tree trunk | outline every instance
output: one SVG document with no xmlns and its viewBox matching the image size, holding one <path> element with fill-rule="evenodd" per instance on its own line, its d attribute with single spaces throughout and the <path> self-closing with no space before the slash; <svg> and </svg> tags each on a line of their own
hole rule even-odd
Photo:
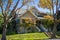
<svg viewBox="0 0 60 40">
<path fill-rule="evenodd" d="M 1 40 L 6 40 L 6 30 L 7 24 L 6 17 L 4 17 L 4 23 L 2 32 L 2 36 Z"/>
<path fill-rule="evenodd" d="M 57 25 L 58 24 L 54 23 L 53 32 L 53 36 L 52 34 L 53 38 L 57 38 L 56 37 L 57 28 L 56 30 Z"/>
<path fill-rule="evenodd" d="M 2 35 L 2 39 L 0 40 L 6 40 L 6 25 L 4 25 Z"/>
<path fill-rule="evenodd" d="M 57 24 L 57 20 L 56 22 L 57 18 L 55 18 L 56 16 L 55 14 L 54 21 L 53 33 L 52 37 L 55 38 L 56 38 L 56 36 L 57 28 L 56 30 Z M 56 0 L 56 13 L 57 15 L 58 7 L 58 0 Z"/>
<path fill-rule="evenodd" d="M 56 25 L 55 21 L 56 23 L 55 19 L 54 12 L 53 0 L 52 1 L 52 7 L 53 13 L 54 23 L 53 30 L 53 34 L 51 34 L 51 38 L 55 38 L 56 37 L 55 32 L 56 26 L 54 25 Z"/>
</svg>

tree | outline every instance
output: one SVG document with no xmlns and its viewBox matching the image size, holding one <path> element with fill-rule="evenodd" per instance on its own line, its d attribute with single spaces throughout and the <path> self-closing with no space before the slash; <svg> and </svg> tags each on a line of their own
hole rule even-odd
<svg viewBox="0 0 60 40">
<path fill-rule="evenodd" d="M 40 7 L 45 8 L 51 9 L 52 8 L 51 4 L 52 6 L 51 0 L 40 0 L 40 5 L 39 3 Z"/>
<path fill-rule="evenodd" d="M 40 0 L 40 6 L 43 8 L 47 8 L 52 9 L 53 13 L 54 23 L 53 29 L 53 33 L 52 37 L 56 37 L 56 28 L 58 23 L 57 22 L 57 18 L 55 18 L 56 16 L 54 13 L 54 3 L 56 5 L 56 15 L 58 11 L 58 0 Z M 54 1 L 55 1 L 56 2 L 54 2 Z M 50 6 L 52 7 L 49 7 Z"/>
<path fill-rule="evenodd" d="M 58 8 L 58 0 L 56 0 L 55 4 L 56 6 L 56 15 L 54 14 L 54 10 L 53 8 L 53 13 L 54 21 L 53 32 L 52 38 L 56 38 L 57 27 L 58 23 L 57 19 L 56 16 L 57 18 Z M 53 0 L 52 0 L 52 4 L 53 2 Z M 54 8 L 53 4 L 52 6 Z"/>
<path fill-rule="evenodd" d="M 58 11 L 57 16 L 57 20 L 59 20 L 60 18 L 60 11 Z"/>
<path fill-rule="evenodd" d="M 3 21 L 3 17 L 0 13 L 0 33 L 2 33 L 2 27 Z"/>
<path fill-rule="evenodd" d="M 3 22 L 3 17 L 0 13 L 0 28 Z"/>
<path fill-rule="evenodd" d="M 1 40 L 6 40 L 6 31 L 7 25 L 11 20 L 14 16 L 16 11 L 20 9 L 27 3 L 31 1 L 32 0 L 22 0 L 21 4 L 22 4 L 19 8 L 17 7 L 20 1 L 21 0 L 0 0 L 0 6 L 1 12 L 3 16 L 3 21 L 4 19 L 3 23 L 3 27 L 2 36 Z M 16 3 L 13 2 L 16 1 Z"/>
<path fill-rule="evenodd" d="M 48 29 L 48 32 L 51 32 L 51 28 L 53 23 L 53 20 L 45 19 L 43 20 L 42 21 L 43 25 Z"/>
<path fill-rule="evenodd" d="M 39 5 L 40 7 L 50 9 L 50 14 L 51 16 L 52 5 L 52 1 L 50 0 L 40 0 L 39 3 Z"/>
</svg>

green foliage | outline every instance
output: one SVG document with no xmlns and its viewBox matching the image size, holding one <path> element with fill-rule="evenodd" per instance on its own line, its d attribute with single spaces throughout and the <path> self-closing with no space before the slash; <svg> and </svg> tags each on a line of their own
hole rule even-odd
<svg viewBox="0 0 60 40">
<path fill-rule="evenodd" d="M 12 22 L 8 23 L 7 31 L 7 35 L 16 34 L 16 27 L 14 19 Z"/>
<path fill-rule="evenodd" d="M 59 37 L 60 35 L 60 31 L 57 31 L 57 33 L 56 33 Z"/>
<path fill-rule="evenodd" d="M 20 24 L 20 26 L 27 27 L 35 26 L 34 25 L 34 23 L 25 23 L 27 22 Z"/>
<path fill-rule="evenodd" d="M 1 17 L 3 17 L 0 13 L 0 28 L 3 22 L 3 18 Z"/>
<path fill-rule="evenodd" d="M 50 26 L 53 24 L 53 20 L 45 19 L 43 20 L 42 21 L 42 22 L 46 28 L 52 27 Z"/>
<path fill-rule="evenodd" d="M 3 19 L 2 17 L 3 17 L 0 13 L 0 33 L 2 33 L 2 29 Z"/>
<path fill-rule="evenodd" d="M 21 24 L 20 23 L 20 27 L 25 27 L 25 28 L 29 34 L 30 33 L 37 32 L 37 28 L 36 30 L 35 25 L 36 24 L 28 22 L 27 24 L 26 22 Z"/>
<path fill-rule="evenodd" d="M 52 30 L 53 25 L 54 21 L 49 19 L 46 19 L 42 20 L 42 22 L 45 28 L 46 27 L 48 30 L 48 32 L 51 32 Z"/>
</svg>

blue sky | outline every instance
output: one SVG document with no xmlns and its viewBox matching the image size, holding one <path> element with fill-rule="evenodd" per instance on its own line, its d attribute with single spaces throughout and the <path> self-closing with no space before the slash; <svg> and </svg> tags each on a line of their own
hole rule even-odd
<svg viewBox="0 0 60 40">
<path fill-rule="evenodd" d="M 46 13 L 49 13 L 50 11 L 51 10 L 44 8 L 46 9 L 39 7 L 38 6 L 39 0 L 34 0 L 34 2 L 31 2 L 27 5 L 31 6 L 35 6 L 39 11 Z M 26 4 L 23 8 L 23 9 L 27 9 L 28 8 Z"/>
<path fill-rule="evenodd" d="M 24 6 L 23 9 L 27 9 L 28 8 L 27 5 L 31 6 L 35 6 L 39 11 L 46 13 L 50 13 L 50 10 L 45 8 L 38 7 L 38 5 L 37 5 L 39 2 L 39 0 L 34 0 L 34 2 L 31 2 Z M 22 0 L 20 0 L 20 1 L 17 7 L 19 8 L 22 4 L 21 5 Z M 12 7 L 13 6 L 14 6 L 17 1 L 18 0 L 14 0 Z M 56 6 L 54 4 L 54 13 L 56 13 Z M 13 8 L 14 7 L 9 8 L 12 10 Z M 0 11 L 1 13 L 1 9 Z M 59 0 L 59 1 L 60 1 L 60 0 Z"/>
<path fill-rule="evenodd" d="M 40 12 L 49 13 L 50 13 L 50 10 L 46 8 L 37 7 L 39 6 L 37 5 L 39 2 L 39 0 L 33 0 L 35 1 L 28 4 L 30 6 L 35 6 Z M 56 6 L 54 4 L 54 13 L 56 13 Z M 22 8 L 24 9 L 27 9 L 28 7 L 26 5 Z"/>
</svg>

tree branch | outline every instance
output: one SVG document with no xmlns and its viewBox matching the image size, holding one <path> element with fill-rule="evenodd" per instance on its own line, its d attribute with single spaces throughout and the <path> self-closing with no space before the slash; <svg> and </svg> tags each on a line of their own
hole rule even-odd
<svg viewBox="0 0 60 40">
<path fill-rule="evenodd" d="M 10 14 L 10 16 L 7 20 L 7 21 L 13 16 L 11 15 L 15 16 L 13 15 L 18 4 L 20 0 L 18 0 L 16 4 L 13 8 L 13 9 Z"/>
<path fill-rule="evenodd" d="M 24 6 L 22 5 L 21 7 L 16 9 L 16 11 L 22 8 Z"/>
<path fill-rule="evenodd" d="M 23 0 L 23 2 L 21 6 L 22 7 L 20 7 L 15 10 L 16 11 L 22 8 L 28 1 L 24 0 Z"/>
<path fill-rule="evenodd" d="M 9 0 L 6 6 L 6 7 L 5 11 L 7 17 L 9 10 L 9 9 L 11 5 L 11 1 L 10 3 Z"/>
<path fill-rule="evenodd" d="M 51 4 L 48 0 L 47 1 L 52 7 L 52 2 Z"/>
<path fill-rule="evenodd" d="M 3 12 L 3 4 L 1 0 L 1 5 L 2 15 L 5 16 Z"/>
<path fill-rule="evenodd" d="M 10 7 L 12 2 L 9 2 L 9 0 L 8 1 L 5 11 L 7 11 Z"/>
<path fill-rule="evenodd" d="M 18 0 L 15 6 L 14 5 L 12 12 L 11 10 L 11 14 L 14 12 L 20 0 Z"/>
</svg>

